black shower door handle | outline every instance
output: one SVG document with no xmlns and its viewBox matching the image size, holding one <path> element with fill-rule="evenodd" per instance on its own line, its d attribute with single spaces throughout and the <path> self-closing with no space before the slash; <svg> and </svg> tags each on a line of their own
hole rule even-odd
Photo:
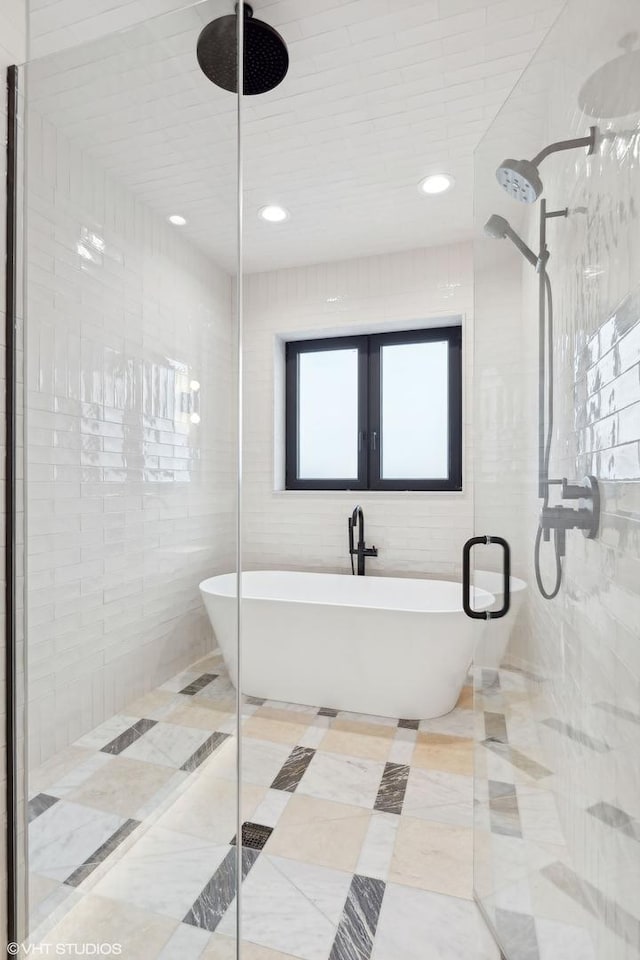
<svg viewBox="0 0 640 960">
<path fill-rule="evenodd" d="M 466 615 L 471 619 L 486 620 L 498 619 L 504 617 L 510 609 L 510 548 L 508 542 L 502 537 L 485 535 L 471 538 L 465 544 L 463 550 L 463 608 Z M 498 611 L 475 611 L 471 604 L 471 549 L 478 544 L 487 545 L 496 544 L 502 547 L 503 551 L 503 605 Z"/>
</svg>

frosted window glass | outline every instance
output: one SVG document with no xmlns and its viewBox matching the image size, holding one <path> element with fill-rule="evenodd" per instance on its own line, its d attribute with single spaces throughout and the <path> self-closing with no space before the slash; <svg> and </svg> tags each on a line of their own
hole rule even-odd
<svg viewBox="0 0 640 960">
<path fill-rule="evenodd" d="M 448 478 L 448 343 L 443 341 L 385 346 L 381 348 L 381 429 L 382 437 L 381 460 L 381 476 L 386 479 Z"/>
<path fill-rule="evenodd" d="M 353 348 L 299 354 L 299 452 L 298 479 L 358 479 L 358 350 Z"/>
</svg>

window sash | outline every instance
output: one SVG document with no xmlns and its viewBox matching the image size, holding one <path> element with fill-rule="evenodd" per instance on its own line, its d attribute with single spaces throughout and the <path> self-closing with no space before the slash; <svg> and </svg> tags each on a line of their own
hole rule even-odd
<svg viewBox="0 0 640 960">
<path fill-rule="evenodd" d="M 285 484 L 287 490 L 340 490 L 453 491 L 462 489 L 462 399 L 461 326 L 445 327 L 371 335 L 292 341 L 286 343 L 286 417 Z M 385 346 L 446 341 L 448 348 L 448 474 L 446 478 L 399 478 L 387 479 L 381 476 L 381 422 L 382 406 L 381 351 Z M 298 474 L 299 452 L 299 358 L 301 354 L 355 348 L 358 352 L 358 478 L 300 478 Z"/>
</svg>

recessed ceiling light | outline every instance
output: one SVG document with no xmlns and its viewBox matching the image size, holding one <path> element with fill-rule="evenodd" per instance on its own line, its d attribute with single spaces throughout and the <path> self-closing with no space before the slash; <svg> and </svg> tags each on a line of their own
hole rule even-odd
<svg viewBox="0 0 640 960">
<path fill-rule="evenodd" d="M 451 175 L 445 174 L 435 174 L 427 177 L 420 182 L 419 187 L 422 192 L 427 195 L 435 195 L 443 193 L 447 191 L 454 185 L 455 181 Z"/>
<path fill-rule="evenodd" d="M 261 208 L 259 212 L 259 216 L 266 221 L 272 223 L 280 223 L 289 219 L 290 215 L 286 209 L 278 205 L 268 205 Z"/>
<path fill-rule="evenodd" d="M 171 215 L 167 218 L 170 223 L 177 226 L 182 226 L 186 225 L 187 221 L 183 216 L 176 214 Z"/>
</svg>

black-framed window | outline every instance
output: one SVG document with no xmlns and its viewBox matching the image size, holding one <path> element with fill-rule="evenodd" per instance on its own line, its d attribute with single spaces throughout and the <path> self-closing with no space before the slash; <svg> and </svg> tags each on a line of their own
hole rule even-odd
<svg viewBox="0 0 640 960">
<path fill-rule="evenodd" d="M 286 343 L 286 489 L 368 490 L 460 490 L 462 486 L 462 413 L 461 326 L 453 326 L 375 335 L 294 341 Z"/>
</svg>

